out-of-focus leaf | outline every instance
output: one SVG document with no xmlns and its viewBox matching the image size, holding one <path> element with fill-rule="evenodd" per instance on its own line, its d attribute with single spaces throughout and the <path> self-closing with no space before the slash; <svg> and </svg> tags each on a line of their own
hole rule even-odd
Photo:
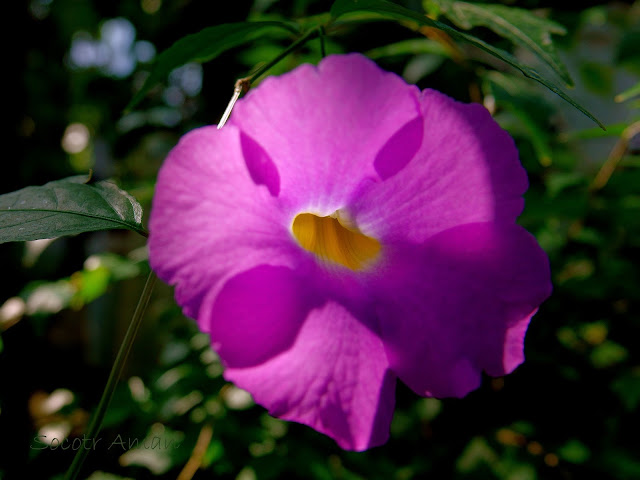
<svg viewBox="0 0 640 480">
<path fill-rule="evenodd" d="M 214 439 L 210 443 L 206 451 L 202 461 L 202 465 L 206 468 L 223 457 L 225 452 L 222 442 Z"/>
<path fill-rule="evenodd" d="M 606 368 L 620 363 L 628 357 L 628 351 L 621 345 L 610 340 L 608 340 L 597 346 L 591 353 L 591 362 L 598 368 Z"/>
<path fill-rule="evenodd" d="M 612 66 L 594 62 L 583 62 L 579 67 L 581 79 L 586 88 L 593 93 L 597 95 L 608 96 L 612 94 L 614 79 L 614 70 Z"/>
<path fill-rule="evenodd" d="M 414 84 L 418 83 L 421 79 L 429 75 L 438 69 L 444 61 L 443 57 L 427 54 L 421 54 L 414 57 L 409 61 L 407 63 L 402 73 L 402 77 L 408 82 L 406 83 Z"/>
<path fill-rule="evenodd" d="M 131 400 L 131 395 L 129 390 L 123 382 L 116 389 L 110 406 L 106 413 L 102 423 L 102 428 L 109 428 L 121 425 L 128 419 L 136 415 L 136 405 Z M 120 440 L 113 445 L 114 450 L 120 446 Z M 122 441 L 128 443 L 129 439 L 128 437 L 127 439 Z"/>
<path fill-rule="evenodd" d="M 112 283 L 137 276 L 140 272 L 142 267 L 139 263 L 111 253 L 103 253 L 90 256 L 85 262 L 84 269 L 73 273 L 70 277 L 66 277 L 53 282 L 33 282 L 29 284 L 21 291 L 20 295 L 24 300 L 27 315 L 50 315 L 70 307 L 78 309 L 105 294 Z"/>
<path fill-rule="evenodd" d="M 84 271 L 90 271 L 103 268 L 108 272 L 111 280 L 116 281 L 132 278 L 140 274 L 141 268 L 139 260 L 135 260 L 108 252 L 92 255 L 85 260 L 84 267 Z"/>
<path fill-rule="evenodd" d="M 123 477 L 109 473 L 104 472 L 100 471 L 97 471 L 93 473 L 88 477 L 87 476 L 87 480 L 133 480 L 132 478 L 128 477 Z"/>
<path fill-rule="evenodd" d="M 562 134 L 561 139 L 564 140 L 577 140 L 610 137 L 620 137 L 628 126 L 628 123 L 615 123 L 617 124 L 608 125 L 606 131 L 595 127 Z"/>
<path fill-rule="evenodd" d="M 619 448 L 605 450 L 602 455 L 604 466 L 608 471 L 616 472 L 617 478 L 626 479 L 635 479 L 640 478 L 640 460 L 637 455 L 637 450 L 632 453 Z"/>
<path fill-rule="evenodd" d="M 630 66 L 634 66 L 637 71 L 640 60 L 640 53 L 638 46 L 640 43 L 640 28 L 637 28 L 624 32 L 617 47 L 616 56 L 616 62 L 623 64 L 627 64 Z"/>
<path fill-rule="evenodd" d="M 420 418 L 425 421 L 431 421 L 436 418 L 442 409 L 442 401 L 438 399 L 432 398 L 426 398 L 419 401 L 416 405 Z"/>
<path fill-rule="evenodd" d="M 135 198 L 112 183 L 104 181 L 86 184 L 87 176 L 76 176 L 48 183 L 42 186 L 32 186 L 0 196 L 0 243 L 15 241 L 23 241 L 77 234 L 90 231 L 114 229 L 129 229 L 146 236 L 147 234 L 142 224 L 142 208 Z"/>
<path fill-rule="evenodd" d="M 364 55 L 374 60 L 389 57 L 408 55 L 414 56 L 407 63 L 402 74 L 403 78 L 409 83 L 414 84 L 440 67 L 445 59 L 451 57 L 451 53 L 443 45 L 436 41 L 424 38 L 426 39 L 413 39 L 398 42 L 372 49 L 364 53 Z"/>
<path fill-rule="evenodd" d="M 548 175 L 546 179 L 547 192 L 550 197 L 555 197 L 564 190 L 568 188 L 586 183 L 584 175 L 578 172 L 565 172 L 559 171 L 557 172 L 553 172 Z"/>
<path fill-rule="evenodd" d="M 174 365 L 182 361 L 189 355 L 190 351 L 189 345 L 187 341 L 182 340 L 168 343 L 165 347 L 161 354 L 159 359 L 161 364 L 169 366 Z"/>
<path fill-rule="evenodd" d="M 106 291 L 110 282 L 110 273 L 104 266 L 90 270 L 85 270 L 81 272 L 77 272 L 71 276 L 70 283 L 75 287 L 76 292 L 70 303 L 71 307 L 79 308 L 84 305 L 93 301 L 103 295 Z"/>
<path fill-rule="evenodd" d="M 374 60 L 380 58 L 392 56 L 403 55 L 431 54 L 446 57 L 450 56 L 449 51 L 436 41 L 428 39 L 411 39 L 382 46 L 368 51 L 363 54 Z"/>
<path fill-rule="evenodd" d="M 495 451 L 491 448 L 485 439 L 481 437 L 477 437 L 471 440 L 458 459 L 456 465 L 456 469 L 458 472 L 465 473 L 471 472 L 477 469 L 480 465 L 484 464 L 491 465 L 497 462 L 499 458 Z"/>
<path fill-rule="evenodd" d="M 555 22 L 539 17 L 524 9 L 495 4 L 474 4 L 460 1 L 440 0 L 430 0 L 438 5 L 442 13 L 460 28 L 467 30 L 477 26 L 486 27 L 517 45 L 527 48 L 555 71 L 564 82 L 571 86 L 573 82 L 566 67 L 559 58 L 551 37 L 552 34 L 564 35 L 567 31 L 563 26 Z"/>
<path fill-rule="evenodd" d="M 575 439 L 572 439 L 564 445 L 558 450 L 559 457 L 569 462 L 579 464 L 586 462 L 589 458 L 591 454 L 590 450 L 581 442 Z"/>
<path fill-rule="evenodd" d="M 25 300 L 27 315 L 48 315 L 57 313 L 63 309 L 68 307 L 76 292 L 75 288 L 68 279 L 62 279 L 54 282 L 35 282 L 29 285 L 20 293 Z"/>
<path fill-rule="evenodd" d="M 519 70 L 526 76 L 540 83 L 576 108 L 604 129 L 604 125 L 585 108 L 576 102 L 553 82 L 541 75 L 538 71 L 522 63 L 508 52 L 493 46 L 476 37 L 460 31 L 443 23 L 431 19 L 424 15 L 385 0 L 336 0 L 331 7 L 331 15 L 336 19 L 344 15 L 356 12 L 366 12 L 380 15 L 386 19 L 402 22 L 409 22 L 424 27 L 438 28 L 456 39 L 463 40 L 498 58 Z"/>
<path fill-rule="evenodd" d="M 136 106 L 153 86 L 163 80 L 173 69 L 189 62 L 204 62 L 209 61 L 226 51 L 230 49 L 259 38 L 269 31 L 275 29 L 291 31 L 291 27 L 287 23 L 272 21 L 263 22 L 243 22 L 223 24 L 206 28 L 197 33 L 182 38 L 158 56 L 147 79 L 140 90 L 136 93 L 125 110 L 130 110 Z"/>
<path fill-rule="evenodd" d="M 637 369 L 629 374 L 622 376 L 615 381 L 613 383 L 611 387 L 613 391 L 617 393 L 625 407 L 629 411 L 635 410 L 640 404 L 640 369 Z"/>
<path fill-rule="evenodd" d="M 584 341 L 593 346 L 599 345 L 603 343 L 606 339 L 608 335 L 608 328 L 605 322 L 599 321 L 600 322 L 595 322 L 581 325 L 579 329 L 580 335 Z"/>
<path fill-rule="evenodd" d="M 581 243 L 594 246 L 599 247 L 603 246 L 606 242 L 606 237 L 600 232 L 596 229 L 591 228 L 582 226 L 584 227 L 578 229 L 576 233 L 572 233 L 571 238 L 574 242 Z"/>
<path fill-rule="evenodd" d="M 492 71 L 483 75 L 485 82 L 485 89 L 491 92 L 495 99 L 496 105 L 510 112 L 516 121 L 520 131 L 531 143 L 535 151 L 540 166 L 547 167 L 552 164 L 553 154 L 551 149 L 552 139 L 548 126 L 548 120 L 553 111 L 549 105 L 541 99 L 538 93 L 527 87 L 525 80 L 520 77 Z"/>
<path fill-rule="evenodd" d="M 152 426 L 144 439 L 140 439 L 135 446 L 129 448 L 120 458 L 121 465 L 135 465 L 144 467 L 156 475 L 164 473 L 174 466 L 186 462 L 191 450 L 188 446 L 182 444 L 185 440 L 185 434 L 181 431 L 174 430 L 166 426 L 155 424 Z M 121 446 L 129 446 L 130 439 L 125 439 L 123 435 L 122 440 L 122 445 L 114 444 L 114 450 L 121 448 Z"/>
</svg>

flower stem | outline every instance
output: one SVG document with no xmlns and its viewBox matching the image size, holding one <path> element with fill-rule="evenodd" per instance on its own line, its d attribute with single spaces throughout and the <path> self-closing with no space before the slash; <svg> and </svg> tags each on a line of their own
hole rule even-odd
<svg viewBox="0 0 640 480">
<path fill-rule="evenodd" d="M 323 26 L 319 26 L 319 35 L 321 54 L 322 58 L 326 58 L 325 38 L 325 30 Z"/>
<path fill-rule="evenodd" d="M 149 302 L 152 291 L 157 278 L 151 270 L 148 276 L 134 313 L 122 343 L 117 354 L 116 358 L 97 408 L 94 414 L 86 434 L 88 438 L 94 439 L 98 434 L 103 420 L 109 405 L 113 397 L 117 384 L 122 373 L 128 356 L 130 352 L 147 306 Z M 75 480 L 90 450 L 82 448 L 78 449 L 73 461 L 65 477 L 65 480 Z"/>
<path fill-rule="evenodd" d="M 226 108 L 217 126 L 218 130 L 222 128 L 226 123 L 231 114 L 232 110 L 243 91 L 243 86 L 240 79 L 235 84 L 233 95 Z"/>
<path fill-rule="evenodd" d="M 231 114 L 234 106 L 242 93 L 248 91 L 254 81 L 287 56 L 309 40 L 319 36 L 321 40 L 322 56 L 325 57 L 324 48 L 324 42 L 322 38 L 324 31 L 323 27 L 321 26 L 310 30 L 270 61 L 260 67 L 252 74 L 246 77 L 237 80 L 234 87 L 234 93 L 225 110 L 218 124 L 217 129 L 221 129 L 226 123 Z"/>
<path fill-rule="evenodd" d="M 260 67 L 252 74 L 240 80 L 246 81 L 247 86 L 250 86 L 255 80 L 261 76 L 287 56 L 308 41 L 320 35 L 322 27 L 317 27 L 310 30 L 275 57 L 270 61 Z"/>
</svg>

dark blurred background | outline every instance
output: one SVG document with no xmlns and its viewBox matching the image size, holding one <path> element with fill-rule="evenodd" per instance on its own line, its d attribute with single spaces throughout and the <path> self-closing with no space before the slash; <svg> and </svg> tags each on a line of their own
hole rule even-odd
<svg viewBox="0 0 640 480">
<path fill-rule="evenodd" d="M 438 89 L 460 100 L 483 103 L 515 138 L 531 184 L 521 224 L 534 233 L 552 261 L 554 293 L 535 316 L 526 338 L 526 362 L 507 378 L 485 379 L 481 388 L 462 400 L 422 399 L 400 385 L 391 437 L 386 445 L 364 453 L 342 452 L 331 440 L 305 427 L 272 419 L 243 392 L 224 382 L 220 363 L 205 337 L 178 309 L 167 286 L 158 285 L 100 436 L 103 443 L 89 456 L 81 477 L 93 480 L 172 478 L 269 479 L 387 479 L 440 478 L 523 480 L 548 479 L 640 479 L 640 354 L 637 348 L 640 336 L 640 100 L 618 96 L 640 80 L 640 5 L 636 2 L 589 2 L 571 5 L 534 0 L 502 3 L 520 6 L 565 25 L 568 35 L 553 37 L 576 85 L 571 94 L 608 126 L 606 133 L 558 97 L 473 48 L 460 45 L 452 50 L 388 21 L 341 28 L 326 40 L 329 53 L 360 51 L 419 86 Z M 109 178 L 134 195 L 148 212 L 158 167 L 182 133 L 198 126 L 218 122 L 237 80 L 292 42 L 286 34 L 277 34 L 229 51 L 208 64 L 189 64 L 176 70 L 131 113 L 122 111 L 144 80 L 155 56 L 181 37 L 211 25 L 253 19 L 299 19 L 326 12 L 331 2 L 303 0 L 277 1 L 133 0 L 106 2 L 76 0 L 29 0 L 8 3 L 4 97 L 9 127 L 0 182 L 1 193 L 90 171 L 98 178 Z M 0 244 L 0 479 L 62 478 L 76 450 L 45 443 L 55 437 L 77 447 L 103 389 L 116 352 L 135 307 L 148 268 L 143 238 L 132 232 L 110 231 L 49 240 Z M 321 52 L 316 40 L 274 67 L 273 74 L 289 70 L 303 61 L 318 62 Z M 531 56 L 484 28 L 471 32 L 539 67 Z M 398 2 L 419 11 L 421 1 Z M 155 448 L 128 445 L 134 438 Z"/>
</svg>

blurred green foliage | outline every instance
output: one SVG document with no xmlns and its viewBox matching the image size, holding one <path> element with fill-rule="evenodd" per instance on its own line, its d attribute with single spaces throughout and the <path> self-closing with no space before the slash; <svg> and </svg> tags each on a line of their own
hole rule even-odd
<svg viewBox="0 0 640 480">
<path fill-rule="evenodd" d="M 343 24 L 324 41 L 328 53 L 361 51 L 423 88 L 436 88 L 458 99 L 483 103 L 515 138 L 531 184 L 520 223 L 535 234 L 551 259 L 555 292 L 534 317 L 526 341 L 526 362 L 507 378 L 485 379 L 481 388 L 462 400 L 423 399 L 399 385 L 391 438 L 386 445 L 363 453 L 342 452 L 331 440 L 306 427 L 271 418 L 245 393 L 222 380 L 222 367 L 207 338 L 175 306 L 170 288 L 158 285 L 100 436 L 101 441 L 90 453 L 81 477 L 95 480 L 175 478 L 268 479 L 384 479 L 445 478 L 519 480 L 523 479 L 640 479 L 640 350 L 640 147 L 638 102 L 640 10 L 638 3 L 592 3 L 570 6 L 532 0 L 514 3 L 548 23 L 565 27 L 568 35 L 557 38 L 555 53 L 576 83 L 571 95 L 609 128 L 605 133 L 561 99 L 473 46 L 454 43 L 447 36 L 422 37 L 393 23 Z M 122 188 L 134 195 L 148 213 L 157 169 L 180 135 L 196 126 L 218 122 L 236 81 L 292 43 L 290 34 L 268 36 L 223 53 L 214 62 L 181 66 L 152 88 L 134 111 L 122 112 L 144 83 L 154 57 L 180 38 L 211 26 L 230 22 L 299 20 L 302 26 L 328 10 L 329 2 L 302 0 L 218 2 L 167 0 L 88 2 L 72 0 L 30 0 L 12 5 L 17 31 L 23 32 L 10 56 L 12 70 L 6 95 L 14 99 L 7 112 L 13 130 L 7 150 L 17 156 L 0 177 L 0 194 L 92 170 L 97 179 L 114 178 Z M 1 277 L 0 306 L 0 478 L 62 478 L 82 440 L 148 271 L 143 238 L 130 231 L 109 231 L 43 241 L 0 244 Z M 545 66 L 531 52 L 478 21 L 469 20 L 469 32 L 545 72 Z M 316 39 L 275 66 L 270 73 L 282 73 L 305 61 L 318 62 L 321 44 Z M 44 436 L 66 440 L 67 444 L 44 446 Z M 422 1 L 405 1 L 401 4 L 420 12 Z M 493 13 L 515 2 L 501 2 Z"/>
</svg>

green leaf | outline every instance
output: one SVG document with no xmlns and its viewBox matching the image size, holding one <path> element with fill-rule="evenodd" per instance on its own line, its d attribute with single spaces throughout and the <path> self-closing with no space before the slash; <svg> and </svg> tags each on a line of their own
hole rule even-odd
<svg viewBox="0 0 640 480">
<path fill-rule="evenodd" d="M 492 465 L 498 461 L 498 456 L 485 439 L 481 437 L 476 437 L 471 440 L 457 460 L 456 465 L 457 472 L 462 473 L 471 473 L 483 464 Z"/>
<path fill-rule="evenodd" d="M 113 474 L 106 472 L 98 471 L 96 471 L 91 474 L 91 476 L 87 477 L 87 480 L 134 480 L 129 477 L 123 477 Z"/>
<path fill-rule="evenodd" d="M 562 141 L 579 140 L 588 140 L 598 138 L 618 137 L 622 136 L 625 130 L 629 125 L 625 121 L 620 123 L 612 124 L 608 125 L 606 131 L 596 127 L 564 133 L 560 138 Z"/>
<path fill-rule="evenodd" d="M 552 163 L 553 153 L 551 147 L 552 142 L 547 123 L 552 111 L 545 101 L 541 99 L 538 92 L 531 88 L 531 84 L 525 79 L 519 76 L 505 74 L 495 71 L 491 71 L 483 75 L 486 83 L 485 89 L 491 92 L 495 99 L 496 104 L 511 114 L 516 123 L 511 126 L 512 134 L 516 133 L 516 125 L 525 137 L 530 141 L 540 165 L 546 167 Z M 500 122 L 500 118 L 496 115 L 496 119 Z"/>
<path fill-rule="evenodd" d="M 269 30 L 278 29 L 291 31 L 292 27 L 285 23 L 272 21 L 262 22 L 244 22 L 223 24 L 206 28 L 197 33 L 186 36 L 177 41 L 170 47 L 158 56 L 148 77 L 142 87 L 134 96 L 125 110 L 128 111 L 132 109 L 141 101 L 151 88 L 164 79 L 174 69 L 188 62 L 205 62 L 211 60 L 226 51 L 255 39 L 263 35 Z"/>
<path fill-rule="evenodd" d="M 565 35 L 566 31 L 563 26 L 547 19 L 541 18 L 524 9 L 493 4 L 474 4 L 461 1 L 439 0 L 429 0 L 436 2 L 442 13 L 459 27 L 466 30 L 477 26 L 486 27 L 517 45 L 523 46 L 531 51 L 554 70 L 568 85 L 573 86 L 573 82 L 567 69 L 558 56 L 551 38 L 551 34 Z"/>
<path fill-rule="evenodd" d="M 500 59 L 519 70 L 526 76 L 540 83 L 572 105 L 604 129 L 604 125 L 587 110 L 570 97 L 553 82 L 541 76 L 535 69 L 523 64 L 508 52 L 490 45 L 478 38 L 460 31 L 443 23 L 433 20 L 422 14 L 405 8 L 385 0 L 336 0 L 331 8 L 331 13 L 334 19 L 355 12 L 367 12 L 380 15 L 386 19 L 416 24 L 420 26 L 437 28 L 445 32 L 454 38 L 462 40 L 483 50 Z"/>
<path fill-rule="evenodd" d="M 142 207 L 132 196 L 112 183 L 104 181 L 87 183 L 87 176 L 75 176 L 51 182 L 41 186 L 32 186 L 0 196 L 0 243 L 15 241 L 25 241 L 69 235 L 90 231 L 113 229 L 129 229 L 148 236 L 142 224 Z"/>
<path fill-rule="evenodd" d="M 450 57 L 449 52 L 439 43 L 435 41 L 427 39 L 411 39 L 390 44 L 375 48 L 364 53 L 364 55 L 374 60 L 385 57 L 401 55 L 410 55 L 429 54 L 444 57 Z"/>
<path fill-rule="evenodd" d="M 634 411 L 640 404 L 640 369 L 636 369 L 628 374 L 621 377 L 614 381 L 611 387 L 619 396 L 623 404 L 628 411 Z"/>
<path fill-rule="evenodd" d="M 613 66 L 591 61 L 583 61 L 579 67 L 579 72 L 582 83 L 589 92 L 598 95 L 609 98 L 614 88 L 615 70 Z"/>
<path fill-rule="evenodd" d="M 597 346 L 591 353 L 590 360 L 596 368 L 606 368 L 617 364 L 625 360 L 628 356 L 628 351 L 621 345 L 612 341 L 608 340 Z"/>
</svg>

